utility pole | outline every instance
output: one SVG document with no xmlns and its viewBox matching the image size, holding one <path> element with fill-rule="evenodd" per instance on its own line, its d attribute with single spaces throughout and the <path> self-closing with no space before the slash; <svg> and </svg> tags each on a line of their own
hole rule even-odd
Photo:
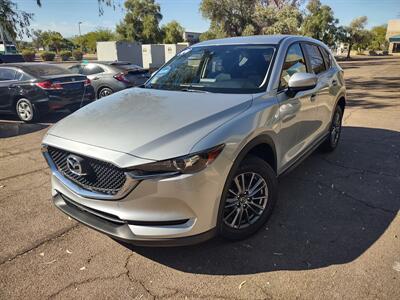
<svg viewBox="0 0 400 300">
<path fill-rule="evenodd" d="M 81 51 L 83 51 L 83 48 L 81 36 L 81 29 L 80 25 L 84 22 L 79 21 L 78 24 L 79 32 L 80 42 L 81 46 L 80 44 Z"/>
</svg>

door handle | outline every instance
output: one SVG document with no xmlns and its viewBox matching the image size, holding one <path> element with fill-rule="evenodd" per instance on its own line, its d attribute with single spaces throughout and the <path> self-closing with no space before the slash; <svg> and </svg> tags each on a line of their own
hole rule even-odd
<svg viewBox="0 0 400 300">
<path fill-rule="evenodd" d="M 310 101 L 313 102 L 316 100 L 316 94 L 312 94 L 310 97 Z"/>
<path fill-rule="evenodd" d="M 98 80 L 99 78 L 100 77 L 96 77 L 92 78 L 92 80 Z"/>
</svg>

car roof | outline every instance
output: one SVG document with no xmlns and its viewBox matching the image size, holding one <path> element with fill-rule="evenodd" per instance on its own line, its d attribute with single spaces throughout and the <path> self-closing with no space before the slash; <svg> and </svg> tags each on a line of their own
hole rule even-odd
<svg viewBox="0 0 400 300">
<path fill-rule="evenodd" d="M 192 46 L 193 47 L 203 46 L 224 45 L 258 44 L 279 45 L 283 40 L 288 39 L 303 41 L 320 42 L 314 39 L 302 36 L 296 35 L 255 35 L 253 36 L 246 36 L 234 37 L 219 39 L 210 40 L 198 43 Z"/>
<path fill-rule="evenodd" d="M 0 64 L 0 67 L 10 67 L 21 68 L 35 66 L 39 65 L 42 66 L 60 66 L 56 64 L 43 63 L 39 62 L 22 62 L 20 63 L 6 63 Z"/>
</svg>

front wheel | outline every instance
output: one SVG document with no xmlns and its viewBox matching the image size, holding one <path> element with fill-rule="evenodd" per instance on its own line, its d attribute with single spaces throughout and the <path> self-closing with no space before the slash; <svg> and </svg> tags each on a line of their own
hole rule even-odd
<svg viewBox="0 0 400 300">
<path fill-rule="evenodd" d="M 329 134 L 326 139 L 323 143 L 322 145 L 322 149 L 327 152 L 331 152 L 336 149 L 337 145 L 338 145 L 341 133 L 342 125 L 343 110 L 340 106 L 336 106 L 335 110 L 330 128 Z"/>
<path fill-rule="evenodd" d="M 24 122 L 30 122 L 35 121 L 39 119 L 39 112 L 29 100 L 24 98 L 22 98 L 17 101 L 16 106 L 16 112 L 20 120 Z"/>
<path fill-rule="evenodd" d="M 240 165 L 231 178 L 226 182 L 219 215 L 219 230 L 222 237 L 233 240 L 238 240 L 246 238 L 256 232 L 269 218 L 276 202 L 278 194 L 277 181 L 275 173 L 271 167 L 263 160 L 254 156 L 248 156 Z"/>
</svg>

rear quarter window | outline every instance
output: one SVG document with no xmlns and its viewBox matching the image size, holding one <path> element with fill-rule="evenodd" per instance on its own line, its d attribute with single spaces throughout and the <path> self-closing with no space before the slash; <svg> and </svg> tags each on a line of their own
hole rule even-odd
<svg viewBox="0 0 400 300">
<path fill-rule="evenodd" d="M 16 78 L 16 70 L 7 68 L 0 68 L 0 81 L 4 81 L 15 80 Z"/>
</svg>

